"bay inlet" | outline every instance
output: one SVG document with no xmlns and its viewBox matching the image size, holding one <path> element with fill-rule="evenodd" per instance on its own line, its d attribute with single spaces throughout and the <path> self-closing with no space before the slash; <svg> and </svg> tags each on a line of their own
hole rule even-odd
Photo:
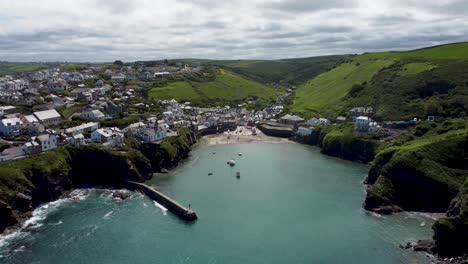
<svg viewBox="0 0 468 264">
<path fill-rule="evenodd" d="M 148 182 L 169 196 L 185 206 L 189 205 L 197 212 L 199 220 L 189 224 L 154 205 L 152 201 L 143 195 L 134 195 L 126 201 L 118 202 L 112 200 L 109 191 L 89 190 L 84 199 L 70 200 L 43 210 L 35 230 L 6 240 L 0 244 L 0 263 L 251 263 L 425 263 L 429 260 L 424 254 L 401 249 L 398 245 L 431 237 L 432 220 L 408 213 L 378 217 L 365 212 L 361 207 L 365 195 L 362 183 L 368 167 L 323 155 L 314 147 L 296 144 L 236 144 L 199 147 L 193 150 L 190 158 L 175 171 L 165 175 L 158 175 Z M 232 168 L 225 163 L 233 158 L 237 164 Z M 240 179 L 235 178 L 238 171 L 242 175 Z"/>
</svg>

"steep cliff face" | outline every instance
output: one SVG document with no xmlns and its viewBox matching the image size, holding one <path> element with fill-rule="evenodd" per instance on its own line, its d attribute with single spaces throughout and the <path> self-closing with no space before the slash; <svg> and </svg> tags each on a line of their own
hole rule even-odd
<svg viewBox="0 0 468 264">
<path fill-rule="evenodd" d="M 324 154 L 349 160 L 367 163 L 374 159 L 378 145 L 374 140 L 368 139 L 358 135 L 353 134 L 353 126 L 343 126 L 332 126 L 318 127 L 313 131 L 308 143 L 319 146 Z"/>
<path fill-rule="evenodd" d="M 375 209 L 378 204 L 368 202 L 379 198 L 385 203 L 391 203 L 397 205 L 406 210 L 433 212 L 445 212 L 449 207 L 451 200 L 459 193 L 460 187 L 468 174 L 466 160 L 468 153 L 468 134 L 460 134 L 440 138 L 436 140 L 416 142 L 399 147 L 392 147 L 379 153 L 374 161 L 365 183 L 370 185 L 364 207 L 369 210 Z"/>
<path fill-rule="evenodd" d="M 455 199 L 453 200 L 447 213 L 447 217 L 436 222 L 433 227 L 434 232 L 435 248 L 436 253 L 443 257 L 459 256 L 468 253 L 468 178 L 467 178 L 459 193 Z"/>
<path fill-rule="evenodd" d="M 169 138 L 160 144 L 138 144 L 134 147 L 137 149 L 146 157 L 147 157 L 155 171 L 160 171 L 164 169 L 169 169 L 173 168 L 178 165 L 181 160 L 187 158 L 191 150 L 191 146 L 195 143 L 195 135 L 187 129 L 178 129 L 179 136 L 175 137 Z"/>
<path fill-rule="evenodd" d="M 458 133 L 425 140 L 415 141 L 410 144 L 386 149 L 378 154 L 373 163 L 366 181 L 369 186 L 364 204 L 365 209 L 384 214 L 402 210 L 428 212 L 447 212 L 448 217 L 437 222 L 434 226 L 436 247 L 439 253 L 444 256 L 451 255 L 459 255 L 460 252 L 467 253 L 467 241 L 468 237 L 466 232 L 468 224 L 466 185 L 468 180 L 468 133 Z"/>
<path fill-rule="evenodd" d="M 187 131 L 181 131 L 180 136 L 167 139 L 164 144 L 174 152 L 167 158 L 168 153 L 163 150 L 157 145 L 142 147 L 145 151 L 141 151 L 128 147 L 119 151 L 107 149 L 97 145 L 91 145 L 80 147 L 67 147 L 44 153 L 33 157 L 0 164 L 0 233 L 7 227 L 21 224 L 22 220 L 30 216 L 31 211 L 40 204 L 58 199 L 68 192 L 76 188 L 88 188 L 92 187 L 111 188 L 124 188 L 128 180 L 142 182 L 151 178 L 153 173 L 165 168 L 172 168 L 183 158 L 187 156 L 191 148 L 193 135 Z"/>
</svg>

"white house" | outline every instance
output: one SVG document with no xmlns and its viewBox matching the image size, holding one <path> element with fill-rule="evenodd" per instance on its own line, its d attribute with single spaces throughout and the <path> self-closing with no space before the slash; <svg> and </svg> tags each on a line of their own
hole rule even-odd
<svg viewBox="0 0 468 264">
<path fill-rule="evenodd" d="M 0 115 L 4 115 L 11 114 L 15 113 L 17 110 L 17 108 L 13 106 L 0 106 Z"/>
<path fill-rule="evenodd" d="M 360 116 L 356 118 L 355 123 L 355 130 L 357 131 L 364 132 L 368 132 L 370 125 L 371 121 L 372 121 L 369 117 L 365 116 Z"/>
<path fill-rule="evenodd" d="M 47 85 L 48 89 L 52 92 L 61 91 L 67 90 L 68 88 L 68 84 L 63 80 L 56 80 L 58 81 L 53 81 L 48 83 Z"/>
<path fill-rule="evenodd" d="M 40 153 L 42 149 L 38 142 L 37 142 L 33 140 L 29 142 L 27 142 L 25 143 L 22 148 L 26 156 L 27 155 L 32 155 Z"/>
<path fill-rule="evenodd" d="M 91 134 L 91 138 L 94 142 L 99 143 L 103 143 L 107 146 L 115 147 L 116 146 L 121 146 L 123 145 L 124 135 L 118 128 L 102 128 L 96 130 Z"/>
<path fill-rule="evenodd" d="M 70 140 L 70 144 L 74 146 L 78 146 L 85 145 L 85 138 L 83 134 L 76 134 L 78 135 L 74 135 Z"/>
<path fill-rule="evenodd" d="M 73 136 L 84 133 L 85 132 L 92 132 L 100 128 L 100 124 L 96 122 L 90 122 L 88 123 L 84 123 L 78 126 L 73 127 L 66 129 L 65 130 L 65 134 Z"/>
<path fill-rule="evenodd" d="M 22 117 L 25 124 L 25 130 L 27 130 L 28 134 L 33 135 L 35 135 L 41 133 L 45 131 L 45 129 L 44 125 L 40 123 L 38 119 L 33 115 L 27 115 Z"/>
<path fill-rule="evenodd" d="M 41 134 L 36 137 L 33 137 L 34 141 L 36 141 L 41 146 L 41 150 L 44 151 L 52 150 L 53 149 L 57 148 L 57 136 L 54 132 L 48 131 L 47 133 Z"/>
<path fill-rule="evenodd" d="M 5 136 L 14 136 L 19 135 L 23 132 L 24 125 L 20 118 L 16 117 L 12 117 L 14 118 L 8 118 L 1 120 L 0 125 L 0 133 Z"/>
<path fill-rule="evenodd" d="M 103 114 L 100 110 L 88 110 L 81 113 L 81 117 L 83 118 L 95 120 L 100 120 L 105 118 L 104 112 Z"/>
<path fill-rule="evenodd" d="M 48 110 L 36 112 L 33 113 L 36 118 L 45 126 L 49 126 L 59 124 L 61 121 L 61 117 L 59 113 L 54 109 L 50 109 L 52 110 Z"/>
</svg>

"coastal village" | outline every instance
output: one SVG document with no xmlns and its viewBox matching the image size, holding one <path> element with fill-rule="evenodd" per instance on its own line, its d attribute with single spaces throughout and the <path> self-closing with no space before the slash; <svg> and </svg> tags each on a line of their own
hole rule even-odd
<svg viewBox="0 0 468 264">
<path fill-rule="evenodd" d="M 387 134 L 395 136 L 403 129 L 416 124 L 416 120 L 379 123 L 372 121 L 374 110 L 370 107 L 356 107 L 349 110 L 348 116 L 339 116 L 334 120 L 318 117 L 307 120 L 284 112 L 285 103 L 292 90 L 280 95 L 277 101 L 268 107 L 260 110 L 247 110 L 248 102 L 233 106 L 200 107 L 188 102 L 179 102 L 174 99 L 151 101 L 142 99 L 141 91 L 153 81 L 176 76 L 183 76 L 203 71 L 204 66 L 179 63 L 168 65 L 165 61 L 151 66 L 136 63 L 131 66 L 108 68 L 98 65 L 69 70 L 62 68 L 54 68 L 0 78 L 0 99 L 3 105 L 0 109 L 0 132 L 2 147 L 0 162 L 22 158 L 68 145 L 78 146 L 93 143 L 112 148 L 122 147 L 125 143 L 125 139 L 130 137 L 144 143 L 158 144 L 167 137 L 176 136 L 178 128 L 188 128 L 200 136 L 226 133 L 231 134 L 255 136 L 262 134 L 269 136 L 300 140 L 311 135 L 315 126 L 325 126 L 354 121 L 356 133 L 365 133 L 374 134 L 384 130 Z M 124 119 L 136 121 L 123 126 L 118 121 Z"/>
</svg>

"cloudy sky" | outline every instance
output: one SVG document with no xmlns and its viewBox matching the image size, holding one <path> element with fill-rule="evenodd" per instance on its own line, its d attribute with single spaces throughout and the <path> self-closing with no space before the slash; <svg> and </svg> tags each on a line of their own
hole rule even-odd
<svg viewBox="0 0 468 264">
<path fill-rule="evenodd" d="M 112 61 L 118 58 L 125 61 L 191 57 L 215 59 L 262 59 L 300 57 L 373 51 L 410 49 L 451 42 L 468 41 L 468 0 L 0 0 L 0 60 L 21 61 Z"/>
</svg>

